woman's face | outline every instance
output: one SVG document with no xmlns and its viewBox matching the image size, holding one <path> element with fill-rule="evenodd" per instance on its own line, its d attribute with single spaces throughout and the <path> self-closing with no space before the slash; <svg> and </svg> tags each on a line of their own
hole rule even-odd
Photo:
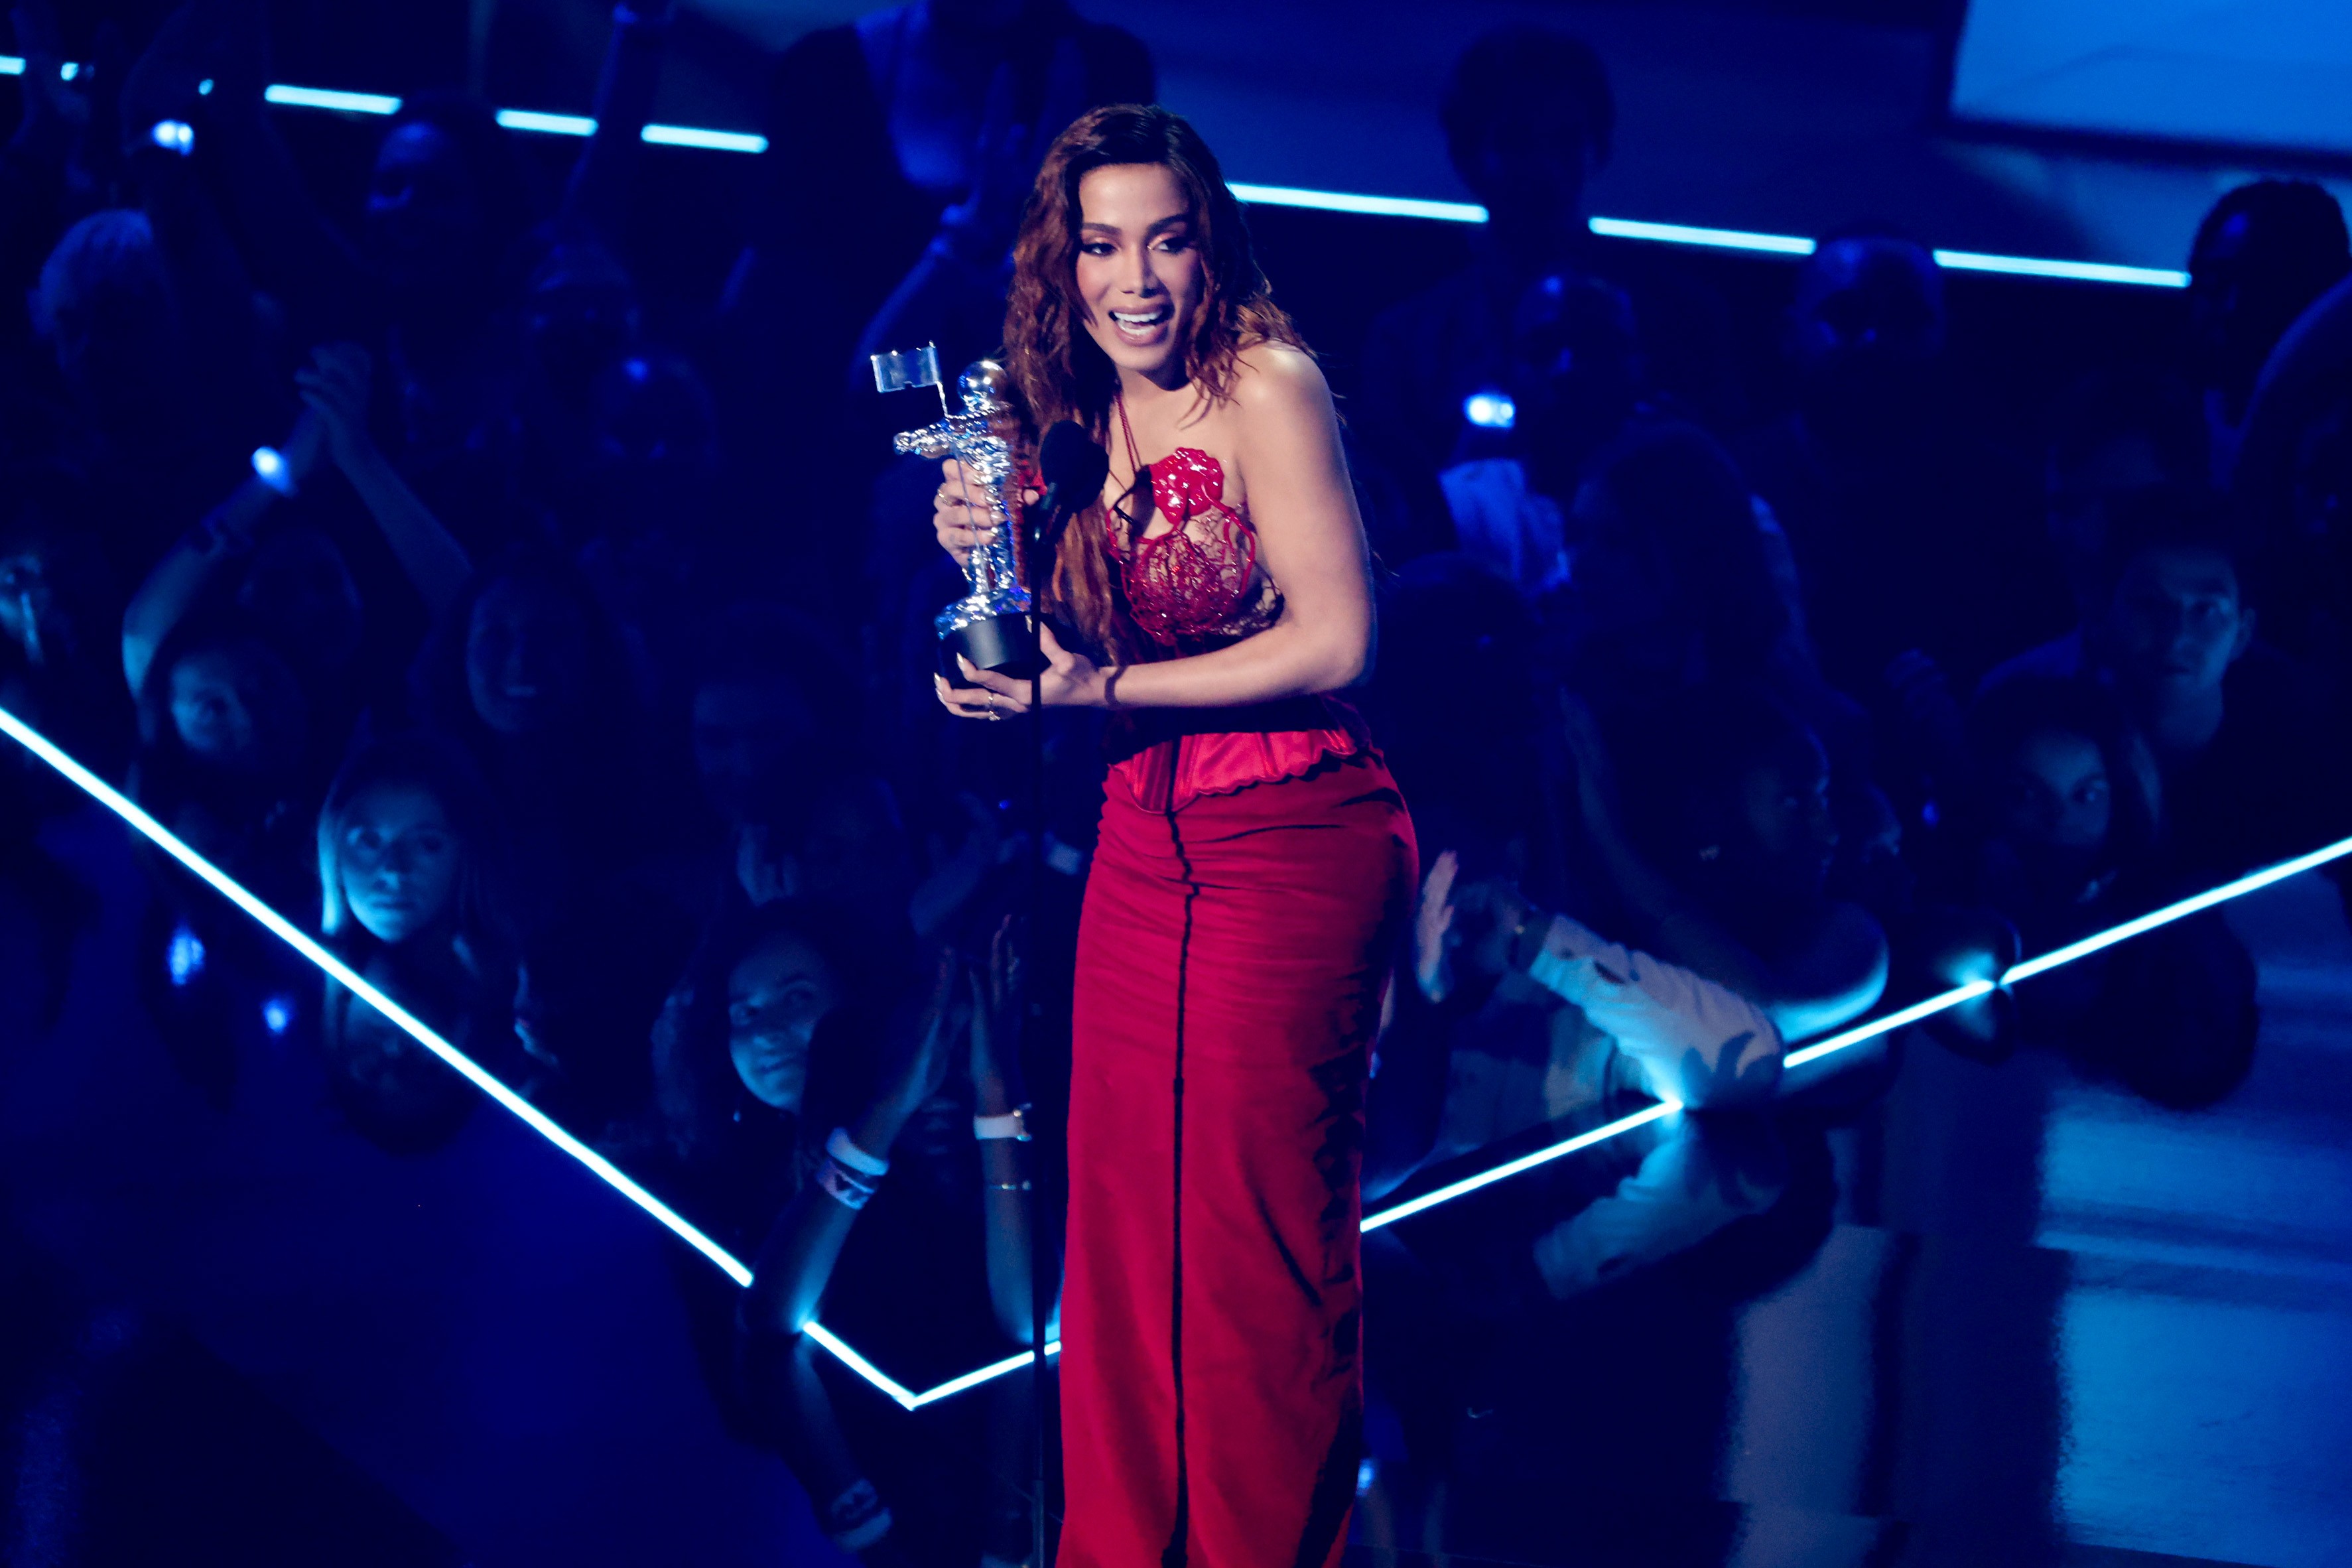
<svg viewBox="0 0 2352 1568">
<path fill-rule="evenodd" d="M 454 908 L 464 848 L 436 795 L 418 784 L 385 782 L 362 791 L 346 807 L 337 847 L 341 894 L 361 927 L 387 945 L 403 942 L 443 919 Z"/>
<path fill-rule="evenodd" d="M 2112 823 L 2112 784 L 2101 748 L 2088 736 L 2063 731 L 2045 731 L 2028 737 L 2011 759 L 1999 805 L 2001 835 L 2020 849 L 2084 853 L 2095 852 L 2105 844 Z"/>
<path fill-rule="evenodd" d="M 469 623 L 465 659 L 468 693 L 478 718 L 494 731 L 509 737 L 541 733 L 576 721 L 584 707 L 590 640 L 586 611 L 569 596 L 528 580 L 502 579 L 489 586 L 477 601 Z"/>
<path fill-rule="evenodd" d="M 292 676 L 280 660 L 263 648 L 249 646 L 198 649 L 181 658 L 170 668 L 167 689 L 171 720 L 181 742 L 190 754 L 204 762 L 240 773 L 261 773 L 287 761 L 300 745 L 301 701 Z"/>
<path fill-rule="evenodd" d="M 840 1001 L 836 981 L 823 959 L 803 941 L 782 932 L 762 942 L 737 964 L 728 982 L 729 1048 L 733 1066 L 744 1088 L 759 1101 L 777 1110 L 798 1112 L 808 1081 L 812 1043 L 818 1024 Z"/>
<path fill-rule="evenodd" d="M 1160 164 L 1113 164 L 1090 171 L 1079 181 L 1080 229 L 1075 274 L 1087 331 L 1118 368 L 1166 384 L 1181 374 L 1184 346 L 1206 290 L 1206 273 L 1188 199 L 1173 171 Z"/>
</svg>

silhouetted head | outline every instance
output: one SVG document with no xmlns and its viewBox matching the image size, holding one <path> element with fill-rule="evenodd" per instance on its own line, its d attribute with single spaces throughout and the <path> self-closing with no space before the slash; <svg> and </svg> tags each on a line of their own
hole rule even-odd
<svg viewBox="0 0 2352 1568">
<path fill-rule="evenodd" d="M 1947 321 L 1942 271 L 1928 250 L 1908 239 L 1885 235 L 1857 235 L 1824 240 L 1801 267 L 1790 321 L 1790 353 L 1800 372 L 1810 377 L 1862 373 L 1874 374 L 1931 363 L 1941 356 L 1946 344 Z"/>
<path fill-rule="evenodd" d="M 782 606 L 750 603 L 730 608 L 720 619 L 691 691 L 691 735 L 695 764 L 706 799 L 732 825 L 798 823 L 820 783 L 840 767 L 856 719 L 847 700 L 851 679 L 839 668 L 822 635 L 803 618 Z"/>
<path fill-rule="evenodd" d="M 2261 180 L 2224 195 L 2200 223 L 2189 259 L 2192 352 L 2201 383 L 2221 395 L 2230 418 L 2239 417 L 2266 359 L 2295 319 L 2352 267 L 2352 247 L 2342 210 L 2325 188 L 2307 181 Z"/>
<path fill-rule="evenodd" d="M 1440 112 L 1453 166 L 1487 210 L 1490 222 L 1507 245 L 1522 239 L 1538 246 L 1581 229 L 1585 186 L 1610 157 L 1617 117 L 1614 99 L 1603 63 L 1589 44 L 1548 26 L 1517 24 L 1490 32 L 1473 43 L 1455 64 Z"/>
<path fill-rule="evenodd" d="M 182 425 L 188 411 L 174 405 L 186 392 L 191 363 L 178 288 L 148 216 L 136 209 L 108 209 L 84 216 L 68 229 L 48 254 L 29 302 L 35 330 L 47 342 L 78 405 L 100 430 L 119 437 L 146 435 Z"/>
<path fill-rule="evenodd" d="M 531 184 L 511 133 L 500 127 L 488 106 L 451 94 L 428 93 L 405 100 L 376 153 L 365 204 L 362 232 L 367 255 L 386 284 L 404 303 L 444 302 L 492 297 L 513 281 L 508 275 L 517 245 L 536 217 Z"/>
<path fill-rule="evenodd" d="M 532 272 L 523 289 L 523 324 L 539 372 L 556 398 L 570 405 L 586 398 L 598 375 L 624 359 L 636 344 L 641 328 L 641 307 L 635 280 L 612 248 L 597 241 L 572 239 L 551 247 Z"/>
<path fill-rule="evenodd" d="M 2062 404 L 2053 426 L 2044 468 L 2045 517 L 2049 533 L 2082 611 L 2095 615 L 2108 546 L 2109 519 L 2115 509 L 2137 496 L 2168 487 L 2198 487 L 2207 473 L 2205 428 L 2190 390 L 2173 377 L 2141 372 L 2097 374 L 2077 384 Z"/>
<path fill-rule="evenodd" d="M 1826 752 L 1811 729 L 1759 689 L 1735 685 L 1694 689 L 1629 712 L 1611 728 L 1619 743 L 1619 784 L 1636 840 L 1664 873 L 1754 940 L 1756 931 L 1819 906 L 1840 838 L 1830 804 L 1831 773 Z"/>
</svg>

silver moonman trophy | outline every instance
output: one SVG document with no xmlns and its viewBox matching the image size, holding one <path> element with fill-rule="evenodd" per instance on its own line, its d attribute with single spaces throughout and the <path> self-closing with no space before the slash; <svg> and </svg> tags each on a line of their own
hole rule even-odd
<svg viewBox="0 0 2352 1568">
<path fill-rule="evenodd" d="M 1013 445 L 1006 434 L 1017 427 L 1008 371 L 995 361 L 978 360 L 958 377 L 962 413 L 949 412 L 933 345 L 919 350 L 871 356 L 878 392 L 887 393 L 928 385 L 940 389 L 943 417 L 937 423 L 894 437 L 894 450 L 931 459 L 956 458 L 974 479 L 974 511 L 984 513 L 992 539 L 971 551 L 963 563 L 970 592 L 935 616 L 944 674 L 961 684 L 953 655 L 960 653 L 978 668 L 1024 679 L 1043 669 L 1033 601 L 1020 575 L 1005 489 L 1014 472 Z"/>
</svg>

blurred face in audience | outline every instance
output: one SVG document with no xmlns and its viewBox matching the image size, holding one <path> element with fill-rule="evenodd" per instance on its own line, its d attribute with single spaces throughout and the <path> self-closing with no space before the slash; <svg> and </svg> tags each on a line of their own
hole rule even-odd
<svg viewBox="0 0 2352 1568">
<path fill-rule="evenodd" d="M 563 245 L 553 251 L 530 279 L 524 302 L 524 321 L 534 356 L 551 388 L 569 400 L 583 397 L 597 374 L 622 356 L 636 335 L 639 317 L 634 283 L 616 258 L 601 244 Z"/>
<path fill-rule="evenodd" d="M 388 945 L 405 942 L 448 916 L 456 905 L 463 847 L 436 794 L 420 784 L 386 782 L 362 791 L 345 806 L 337 846 L 341 893 L 359 925 Z"/>
<path fill-rule="evenodd" d="M 364 233 L 370 255 L 396 289 L 434 289 L 472 281 L 467 274 L 478 265 L 487 226 L 480 192 L 457 142 L 446 132 L 428 123 L 414 122 L 395 130 L 382 144 L 373 169 L 364 213 Z"/>
<path fill-rule="evenodd" d="M 2008 760 L 1998 786 L 1997 822 L 2000 836 L 2020 851 L 2071 860 L 2095 853 L 2105 845 L 2113 818 L 2112 786 L 2104 754 L 2093 738 L 2064 730 L 2048 730 L 2029 736 Z"/>
<path fill-rule="evenodd" d="M 2047 530 L 2071 581 L 2081 594 L 2095 577 L 2105 553 L 2108 510 L 2116 500 L 2165 484 L 2169 477 L 2152 437 L 2137 431 L 2116 436 L 2065 462 L 2052 458 L 2044 479 Z"/>
<path fill-rule="evenodd" d="M 478 715 L 490 730 L 511 738 L 541 734 L 574 724 L 584 716 L 591 642 L 586 608 L 551 585 L 526 578 L 502 578 L 489 585 L 476 602 L 469 623 L 465 658 L 468 694 Z"/>
<path fill-rule="evenodd" d="M 2251 391 L 2270 353 L 2300 313 L 2333 281 L 2341 259 L 2310 248 L 2309 241 L 2278 220 L 2257 210 L 2241 210 L 2221 224 L 2190 258 L 2189 298 L 2192 350 L 2202 381 L 2237 403 Z"/>
<path fill-rule="evenodd" d="M 303 714 L 299 688 L 282 659 L 257 643 L 239 643 L 192 651 L 176 659 L 168 673 L 166 692 L 171 721 L 183 747 L 199 760 L 237 773 L 259 775 L 289 764 L 300 748 Z"/>
<path fill-rule="evenodd" d="M 238 605 L 303 651 L 319 673 L 339 670 L 358 654 L 362 631 L 361 600 L 341 552 L 326 535 L 310 529 L 292 529 L 270 535 L 257 551 L 238 595 Z"/>
<path fill-rule="evenodd" d="M 21 542 L 0 545 L 0 635 L 15 645 L 26 663 L 37 667 L 66 655 L 65 639 L 67 628 L 49 574 L 47 554 L 37 542 Z"/>
<path fill-rule="evenodd" d="M 1793 735 L 1747 770 L 1737 801 L 1745 842 L 1725 847 L 1736 868 L 1765 895 L 1809 901 L 1820 896 L 1836 851 L 1839 837 L 1831 809 L 1829 763 L 1820 743 L 1810 732 Z"/>
<path fill-rule="evenodd" d="M 696 765 L 708 800 L 733 824 L 758 821 L 777 804 L 790 769 L 796 761 L 804 762 L 815 726 L 806 702 L 788 680 L 715 681 L 703 686 L 694 694 L 692 736 Z"/>
<path fill-rule="evenodd" d="M 1908 384 L 1942 354 L 1947 336 L 1942 279 L 1934 259 L 1918 246 L 1894 238 L 1864 237 L 1834 240 L 1822 247 L 1804 265 L 1790 318 L 1791 354 L 1814 396 L 1850 397 L 1865 412 L 1871 400 Z"/>
<path fill-rule="evenodd" d="M 2217 552 L 2188 546 L 2164 546 L 2142 551 L 2129 563 L 2117 584 L 2105 630 L 2108 655 L 2126 685 L 2161 706 L 2218 692 L 2229 669 L 2252 641 L 2254 618 L 2242 605 L 2236 572 L 2229 559 Z"/>
<path fill-rule="evenodd" d="M 1120 371 L 1171 386 L 1181 376 L 1184 344 L 1205 292 L 1206 273 L 1187 195 L 1173 171 L 1159 164 L 1115 164 L 1089 171 L 1079 183 L 1080 229 L 1075 277 L 1088 335 Z"/>
<path fill-rule="evenodd" d="M 819 1022 L 841 1002 L 836 979 L 820 955 L 798 938 L 782 932 L 766 939 L 738 963 L 727 982 L 730 1057 L 744 1089 L 761 1102 L 779 1110 L 798 1111 L 807 1087 L 813 1042 Z"/>
</svg>

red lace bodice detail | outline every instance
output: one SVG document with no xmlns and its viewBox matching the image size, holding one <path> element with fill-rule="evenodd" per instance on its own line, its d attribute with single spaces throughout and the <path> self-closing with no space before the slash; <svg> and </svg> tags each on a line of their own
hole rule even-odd
<svg viewBox="0 0 2352 1568">
<path fill-rule="evenodd" d="M 1214 457 L 1195 447 L 1180 447 L 1149 468 L 1152 510 L 1171 526 L 1157 535 L 1129 528 L 1133 537 L 1122 542 L 1122 520 L 1107 510 L 1105 520 L 1114 553 L 1120 559 L 1129 610 L 1139 628 L 1162 647 L 1244 637 L 1271 626 L 1279 612 L 1279 595 L 1271 585 L 1258 581 L 1256 538 L 1245 509 L 1225 505 L 1223 468 Z M 1138 471 L 1144 469 L 1130 430 L 1126 431 L 1129 458 Z"/>
</svg>

